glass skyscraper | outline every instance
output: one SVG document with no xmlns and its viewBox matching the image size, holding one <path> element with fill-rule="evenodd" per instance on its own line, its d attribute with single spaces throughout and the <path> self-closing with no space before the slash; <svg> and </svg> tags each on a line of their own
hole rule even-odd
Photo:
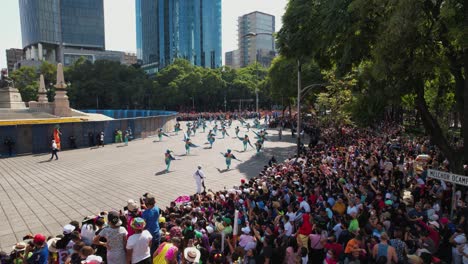
<svg viewBox="0 0 468 264">
<path fill-rule="evenodd" d="M 63 61 L 64 49 L 69 48 L 100 50 L 105 50 L 104 15 L 104 11 L 103 0 L 19 0 L 19 4 L 23 47 L 27 59 L 36 60 Z"/>
<path fill-rule="evenodd" d="M 212 68 L 221 67 L 221 0 L 136 0 L 136 21 L 137 43 L 137 57 L 146 65 L 153 65 L 159 69 L 171 63 L 177 58 L 183 58 L 195 65 Z"/>
<path fill-rule="evenodd" d="M 266 67 L 270 65 L 272 60 L 276 56 L 274 35 L 275 31 L 275 16 L 261 12 L 256 11 L 242 16 L 238 18 L 238 42 L 241 68 L 247 66 L 250 64 L 257 62 Z"/>
</svg>

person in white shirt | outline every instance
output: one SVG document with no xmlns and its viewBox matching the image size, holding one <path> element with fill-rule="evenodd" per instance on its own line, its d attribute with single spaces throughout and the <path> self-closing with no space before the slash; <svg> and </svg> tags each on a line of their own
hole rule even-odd
<svg viewBox="0 0 468 264">
<path fill-rule="evenodd" d="M 52 139 L 52 146 L 51 144 L 52 151 L 52 155 L 50 159 L 51 161 L 55 155 L 56 158 L 54 159 L 58 160 L 58 154 L 57 156 L 58 148 L 57 144 L 54 139 L 53 141 Z"/>
<path fill-rule="evenodd" d="M 299 203 L 300 201 L 299 210 L 303 209 L 305 213 L 310 213 L 311 211 L 310 205 L 301 197 L 298 198 Z"/>
<path fill-rule="evenodd" d="M 131 263 L 133 264 L 137 263 L 146 264 L 151 264 L 152 262 L 150 251 L 152 240 L 152 236 L 148 230 L 144 230 L 146 223 L 144 219 L 139 217 L 137 217 L 132 220 L 131 227 L 134 229 L 135 233 L 128 238 L 126 247 L 127 253 L 127 263 Z"/>
<path fill-rule="evenodd" d="M 196 187 L 196 191 L 198 194 L 201 193 L 201 187 L 203 187 L 203 192 L 207 191 L 204 183 L 205 175 L 202 169 L 201 165 L 199 165 L 197 171 L 195 172 L 193 176 L 195 180 L 197 188 Z"/>
<path fill-rule="evenodd" d="M 284 215 L 283 218 L 284 216 L 284 226 L 285 236 L 290 237 L 292 236 L 293 231 L 293 227 L 291 223 L 288 215 Z"/>
</svg>

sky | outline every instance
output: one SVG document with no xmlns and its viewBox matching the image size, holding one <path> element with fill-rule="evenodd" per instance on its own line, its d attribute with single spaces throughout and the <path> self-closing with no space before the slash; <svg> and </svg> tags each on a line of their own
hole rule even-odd
<svg viewBox="0 0 468 264">
<path fill-rule="evenodd" d="M 136 53 L 135 0 L 104 0 L 105 20 L 106 49 L 130 52 Z M 222 0 L 222 38 L 223 60 L 225 52 L 237 49 L 237 18 L 242 15 L 255 11 L 261 11 L 275 16 L 276 31 L 280 30 L 282 23 L 281 18 L 286 8 L 287 0 Z M 2 25 L 0 32 L 0 68 L 6 68 L 5 50 L 11 48 L 22 48 L 21 33 L 19 14 L 18 0 L 0 0 L 0 25 Z"/>
</svg>

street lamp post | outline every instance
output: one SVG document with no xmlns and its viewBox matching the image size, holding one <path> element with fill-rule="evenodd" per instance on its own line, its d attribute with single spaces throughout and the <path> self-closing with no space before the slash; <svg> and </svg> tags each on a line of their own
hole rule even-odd
<svg viewBox="0 0 468 264">
<path fill-rule="evenodd" d="M 300 153 L 301 137 L 300 132 L 301 134 L 300 128 L 301 130 L 301 97 L 306 93 L 311 90 L 311 88 L 327 86 L 327 83 L 313 84 L 307 86 L 303 88 L 300 86 L 302 85 L 301 80 L 301 66 L 302 66 L 300 61 L 298 58 L 297 62 L 298 72 L 297 93 L 297 156 L 296 161 L 299 157 Z"/>
<path fill-rule="evenodd" d="M 255 63 L 256 61 L 256 66 L 257 84 L 255 89 L 256 101 L 256 113 L 260 112 L 259 111 L 259 106 L 258 108 L 259 103 L 258 92 L 258 50 L 257 48 L 256 54 L 256 58 Z M 255 37 L 259 35 L 264 35 L 273 36 L 273 33 L 263 32 L 255 33 L 257 32 L 250 32 L 246 34 L 242 37 Z"/>
</svg>

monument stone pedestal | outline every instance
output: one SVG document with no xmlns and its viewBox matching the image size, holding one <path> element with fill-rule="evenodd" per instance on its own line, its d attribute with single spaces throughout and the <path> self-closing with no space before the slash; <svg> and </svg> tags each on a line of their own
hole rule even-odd
<svg viewBox="0 0 468 264">
<path fill-rule="evenodd" d="M 68 97 L 65 90 L 56 90 L 56 93 L 54 99 L 54 105 L 53 114 L 60 117 L 70 117 L 72 116 L 72 112 L 70 108 L 69 103 Z"/>
<path fill-rule="evenodd" d="M 11 87 L 3 87 L 5 88 L 0 88 L 0 108 L 19 109 L 26 109 L 26 105 L 25 104 L 22 100 L 21 94 L 19 92 L 17 88 Z"/>
</svg>

